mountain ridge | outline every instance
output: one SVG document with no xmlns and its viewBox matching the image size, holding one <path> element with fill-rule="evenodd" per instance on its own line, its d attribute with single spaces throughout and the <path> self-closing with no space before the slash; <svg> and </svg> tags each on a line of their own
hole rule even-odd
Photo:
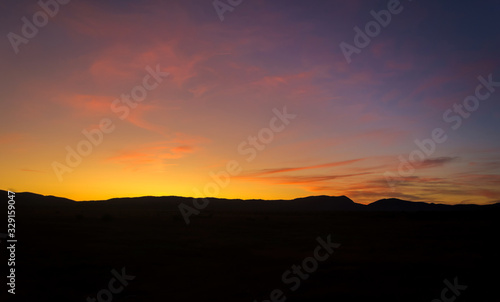
<svg viewBox="0 0 500 302">
<path fill-rule="evenodd" d="M 443 211 L 466 210 L 483 210 L 500 209 L 500 202 L 486 205 L 468 204 L 457 204 L 453 205 L 445 204 L 422 202 L 420 201 L 416 202 L 394 198 L 388 198 L 380 199 L 368 204 L 357 203 L 345 195 L 341 196 L 318 195 L 314 196 L 309 196 L 292 199 L 274 199 L 270 200 L 256 199 L 232 199 L 208 197 L 206 198 L 209 202 L 208 211 L 412 211 Z M 99 200 L 75 201 L 71 199 L 49 195 L 44 195 L 28 192 L 20 192 L 16 194 L 16 203 L 27 201 L 25 205 L 36 206 L 66 206 L 78 204 L 105 204 L 111 206 L 121 206 L 125 207 L 144 206 L 171 208 L 177 208 L 179 204 L 183 203 L 192 206 L 193 197 L 167 196 L 156 196 L 124 197 Z M 7 191 L 0 190 L 0 193 L 7 195 Z"/>
</svg>

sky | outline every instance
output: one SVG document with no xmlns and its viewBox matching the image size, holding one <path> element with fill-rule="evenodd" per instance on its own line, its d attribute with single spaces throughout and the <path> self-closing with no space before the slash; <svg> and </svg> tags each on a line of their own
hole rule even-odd
<svg viewBox="0 0 500 302">
<path fill-rule="evenodd" d="M 498 34 L 500 6 L 496 0 L 474 1 L 361 1 L 236 0 L 128 1 L 20 1 L 5 1 L 0 4 L 0 62 L 1 78 L 0 179 L 1 189 L 67 197 L 78 201 L 150 195 L 165 195 L 253 199 L 290 199 L 312 195 L 344 195 L 364 204 L 385 198 L 453 204 L 464 203 L 486 204 L 500 201 L 500 39 Z"/>
</svg>

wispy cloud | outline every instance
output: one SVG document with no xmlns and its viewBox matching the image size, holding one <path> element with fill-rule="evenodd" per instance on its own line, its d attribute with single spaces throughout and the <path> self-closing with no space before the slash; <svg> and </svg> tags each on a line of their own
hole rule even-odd
<svg viewBox="0 0 500 302">
<path fill-rule="evenodd" d="M 427 168 L 440 167 L 452 162 L 458 160 L 458 157 L 440 157 L 436 158 L 430 158 L 426 159 L 420 163 L 419 163 L 417 167 L 420 168 Z"/>
<path fill-rule="evenodd" d="M 270 174 L 281 173 L 299 171 L 304 170 L 317 169 L 335 167 L 347 165 L 358 162 L 364 160 L 362 159 L 352 159 L 354 160 L 349 160 L 345 161 L 328 163 L 308 166 L 298 167 L 286 168 L 266 169 L 256 172 L 252 173 L 248 173 L 241 177 L 258 177 L 268 175 Z"/>
</svg>

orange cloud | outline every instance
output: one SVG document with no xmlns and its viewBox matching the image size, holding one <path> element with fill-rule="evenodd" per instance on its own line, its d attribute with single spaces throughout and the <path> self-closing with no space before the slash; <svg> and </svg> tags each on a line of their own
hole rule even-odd
<svg viewBox="0 0 500 302">
<path fill-rule="evenodd" d="M 161 170 L 170 165 L 175 165 L 175 163 L 168 161 L 182 158 L 199 150 L 201 148 L 194 144 L 204 141 L 204 139 L 197 138 L 190 138 L 182 134 L 176 134 L 174 139 L 145 144 L 135 148 L 121 151 L 116 155 L 106 159 L 107 162 L 118 163 L 127 167 L 127 169 L 135 171 L 146 169 L 152 169 Z"/>
<path fill-rule="evenodd" d="M 74 95 L 70 95 L 61 97 L 56 100 L 57 102 L 74 109 L 76 114 L 87 114 L 91 115 L 100 114 L 107 114 L 111 115 L 110 105 L 114 98 L 110 96 L 93 95 L 78 94 Z"/>
</svg>

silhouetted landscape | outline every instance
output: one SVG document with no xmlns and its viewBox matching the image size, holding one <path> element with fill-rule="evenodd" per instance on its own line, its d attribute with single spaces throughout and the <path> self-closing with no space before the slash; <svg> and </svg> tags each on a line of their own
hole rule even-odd
<svg viewBox="0 0 500 302">
<path fill-rule="evenodd" d="M 468 286 L 461 294 L 460 301 L 489 301 L 496 296 L 496 281 L 490 277 L 497 273 L 499 268 L 497 235 L 500 225 L 498 218 L 500 204 L 484 205 L 446 205 L 418 203 L 394 199 L 379 200 L 368 205 L 357 204 L 347 197 L 314 196 L 289 200 L 242 200 L 210 199 L 210 204 L 198 215 L 191 216 L 191 223 L 186 225 L 178 209 L 178 204 L 191 199 L 179 197 L 154 197 L 120 198 L 103 201 L 76 202 L 63 198 L 27 193 L 16 193 L 18 263 L 17 298 L 36 301 L 84 301 L 108 285 L 112 269 L 119 270 L 125 266 L 126 273 L 135 277 L 123 292 L 113 296 L 113 301 L 192 301 L 200 299 L 211 301 L 268 301 L 270 292 L 277 288 L 283 289 L 287 301 L 428 301 L 439 298 L 445 285 L 442 280 L 458 278 L 458 284 Z M 316 244 L 316 238 L 329 236 L 340 245 L 327 261 L 319 263 L 318 268 L 293 291 L 282 280 L 283 272 L 312 254 Z"/>
<path fill-rule="evenodd" d="M 500 4 L 498 0 L 465 1 L 443 0 L 254 1 L 248 0 L 18 0 L 0 2 L 0 66 L 0 204 L 0 262 L 1 272 L 0 301 L 67 302 L 358 302 L 499 302 L 500 160 Z"/>
</svg>

